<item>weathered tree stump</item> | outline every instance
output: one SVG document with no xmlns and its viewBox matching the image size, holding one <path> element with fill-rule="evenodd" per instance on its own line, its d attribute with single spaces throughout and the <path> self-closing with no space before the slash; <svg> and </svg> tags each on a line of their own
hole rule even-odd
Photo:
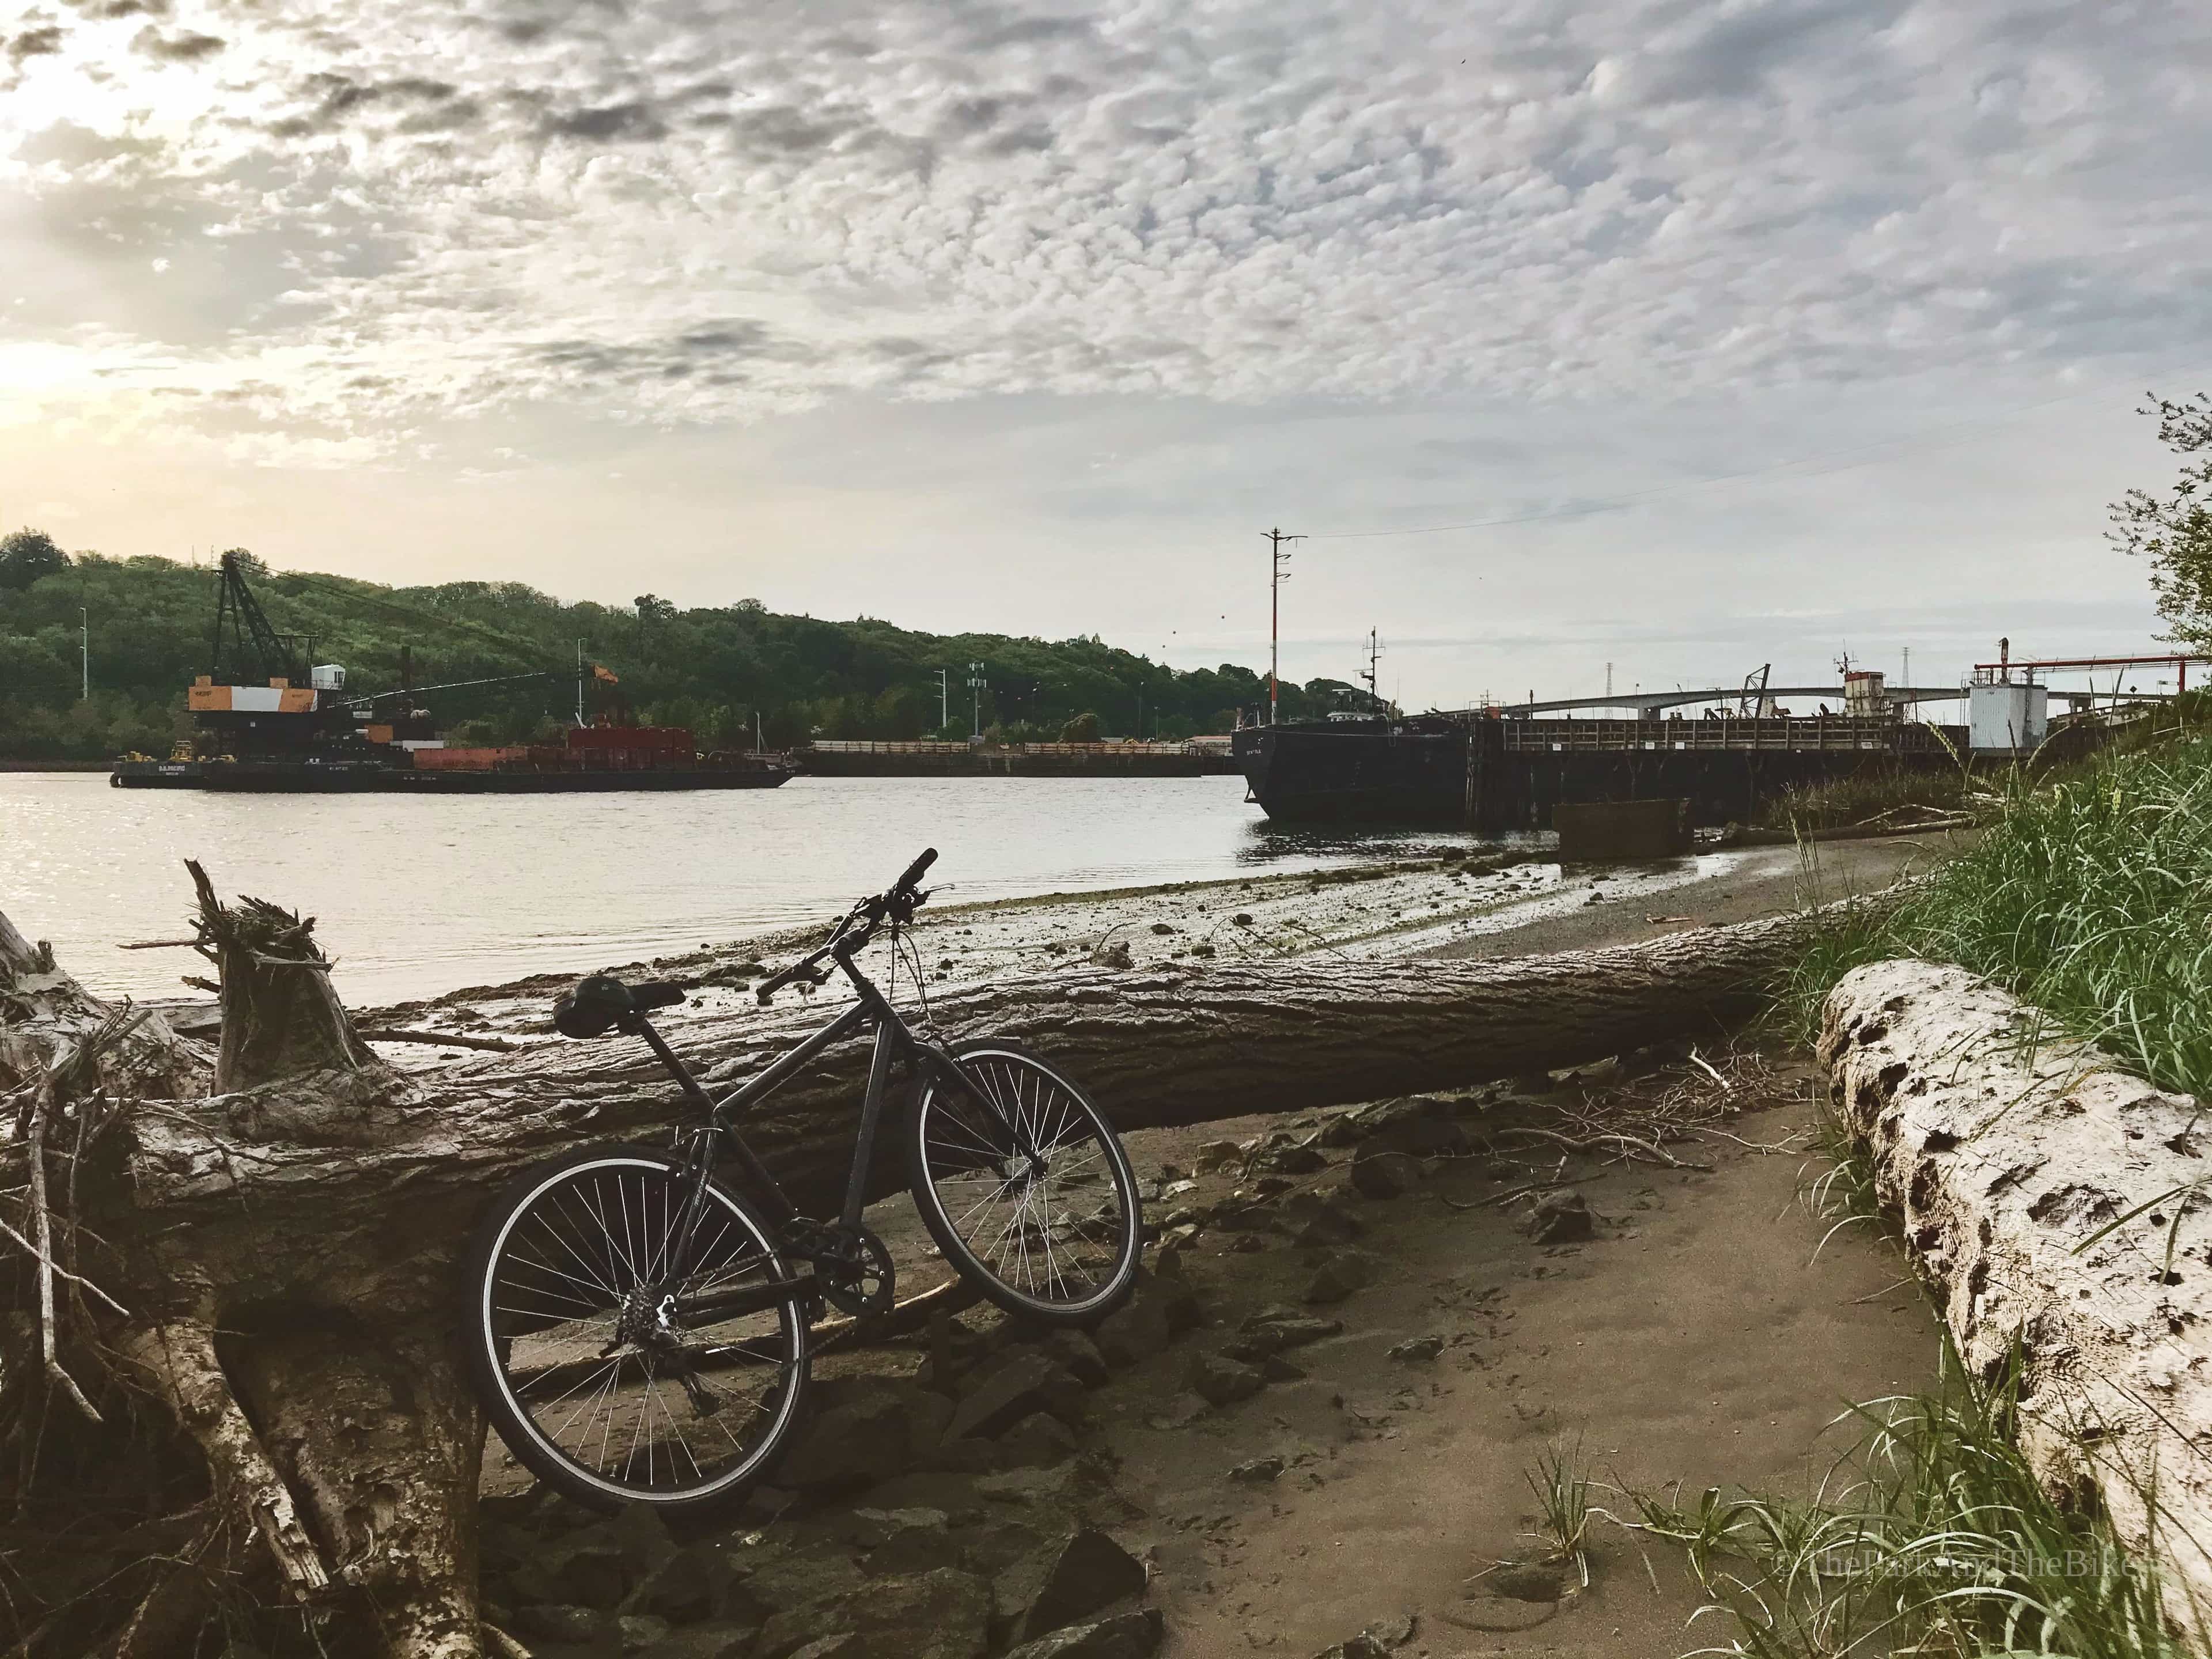
<svg viewBox="0 0 2212 1659">
<path fill-rule="evenodd" d="M 185 860 L 198 899 L 198 948 L 218 965 L 222 1020 L 212 1090 L 221 1095 L 323 1071 L 381 1071 L 381 1063 L 358 1037 L 331 981 L 331 963 L 312 938 L 314 922 L 258 899 L 243 898 L 236 908 L 222 905 L 204 868 L 195 860 Z"/>
<path fill-rule="evenodd" d="M 1826 1000 L 1820 1050 L 1840 1118 L 1872 1158 L 1877 1183 L 1966 1364 L 1993 1377 L 2019 1353 L 2022 1448 L 2055 1491 L 2094 1489 L 2124 1545 L 2161 1563 L 2169 1613 L 2192 1630 L 2212 1607 L 2212 1196 L 2205 1190 L 2212 1120 L 2195 1097 L 2156 1091 L 2091 1047 L 2057 1039 L 2046 1018 L 1977 975 L 1955 967 L 1904 959 L 1863 967 L 1845 976 Z"/>
</svg>

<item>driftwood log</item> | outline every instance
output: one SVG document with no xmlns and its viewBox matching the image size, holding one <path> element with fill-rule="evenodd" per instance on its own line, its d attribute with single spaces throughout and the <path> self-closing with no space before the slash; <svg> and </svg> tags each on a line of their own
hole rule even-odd
<svg viewBox="0 0 2212 1659">
<path fill-rule="evenodd" d="M 2124 1545 L 2161 1563 L 2168 1613 L 2186 1630 L 2203 1630 L 2212 1610 L 2212 1192 L 2207 1192 L 2212 1121 L 2198 1099 L 2154 1089 L 2091 1047 L 2058 1039 L 2039 1013 L 1979 977 L 1955 967 L 1903 959 L 1865 966 L 1845 976 L 1826 1000 L 1820 1054 L 1841 1119 L 1871 1156 L 1881 1199 L 1899 1218 L 1906 1243 L 1966 1364 L 1993 1378 L 2019 1354 L 2022 1447 L 2054 1491 L 2094 1489 Z"/>
<path fill-rule="evenodd" d="M 667 1087 L 640 1046 L 615 1039 L 469 1060 L 414 1080 L 374 1059 L 332 994 L 311 922 L 255 901 L 225 907 L 198 870 L 200 949 L 220 966 L 226 1038 L 216 1063 L 152 1020 L 113 1040 L 98 1073 L 53 1091 L 40 1155 L 15 1145 L 16 1169 L 49 1167 L 72 1191 L 65 1267 L 128 1311 L 78 1295 L 64 1312 L 61 1364 L 106 1369 L 106 1392 L 149 1395 L 198 1451 L 213 1529 L 133 1584 L 130 1632 L 49 1652 L 177 1653 L 226 1573 L 294 1601 L 314 1632 L 301 1650 L 403 1659 L 469 1659 L 507 1645 L 477 1625 L 473 1536 L 481 1424 L 453 1364 L 454 1264 L 459 1246 L 501 1177 L 553 1152 L 607 1139 L 661 1141 L 677 1117 Z M 1799 956 L 1810 923 L 1786 919 L 1678 934 L 1644 945 L 1509 962 L 1352 964 L 1322 961 L 1186 971 L 1086 969 L 941 994 L 934 1012 L 945 1032 L 1012 1035 L 1070 1067 L 1125 1129 L 1359 1102 L 1593 1060 L 1667 1039 L 1709 1035 L 1762 1006 L 1771 979 Z M 72 1044 L 121 1022 L 0 921 L 0 1091 L 25 1092 L 70 1073 Z M 835 1206 L 867 1055 L 850 1044 L 777 1095 L 747 1132 L 804 1204 Z M 823 1016 L 795 1009 L 670 1018 L 670 1038 L 714 1086 L 732 1087 Z M 902 1158 L 875 1161 L 879 1192 L 903 1181 Z"/>
</svg>

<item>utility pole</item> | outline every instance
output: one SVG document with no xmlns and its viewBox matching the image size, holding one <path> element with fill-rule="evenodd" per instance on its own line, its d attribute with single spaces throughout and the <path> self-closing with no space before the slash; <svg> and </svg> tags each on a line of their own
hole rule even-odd
<svg viewBox="0 0 2212 1659">
<path fill-rule="evenodd" d="M 584 708 L 585 694 L 583 648 L 585 641 L 580 637 L 576 641 L 576 668 L 577 678 L 575 704 L 575 725 L 580 727 L 586 724 Z"/>
<path fill-rule="evenodd" d="M 1279 702 L 1279 587 L 1288 578 L 1286 567 L 1291 556 L 1285 548 L 1285 544 L 1307 538 L 1303 534 L 1286 534 L 1275 528 L 1263 533 L 1271 543 L 1271 648 L 1269 686 L 1269 724 L 1277 722 Z"/>
<path fill-rule="evenodd" d="M 81 606 L 81 665 L 82 673 L 81 700 L 88 702 L 89 693 L 88 653 L 88 611 Z"/>
<path fill-rule="evenodd" d="M 967 683 L 971 691 L 972 706 L 971 719 L 971 743 L 979 742 L 982 737 L 980 723 L 980 691 L 988 687 L 988 682 L 982 676 L 983 663 L 972 661 L 969 665 L 969 677 Z"/>
<path fill-rule="evenodd" d="M 942 668 L 937 672 L 940 691 L 940 717 L 939 728 L 940 733 L 949 724 L 949 696 L 947 671 Z"/>
</svg>

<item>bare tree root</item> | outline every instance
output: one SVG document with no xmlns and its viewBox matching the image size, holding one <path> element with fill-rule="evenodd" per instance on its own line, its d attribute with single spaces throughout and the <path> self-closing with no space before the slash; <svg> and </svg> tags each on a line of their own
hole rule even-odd
<svg viewBox="0 0 2212 1659">
<path fill-rule="evenodd" d="M 200 1319 L 179 1319 L 128 1333 L 117 1346 L 121 1357 L 140 1371 L 205 1457 L 219 1499 L 239 1525 L 263 1540 L 280 1580 L 294 1595 L 304 1600 L 328 1588 L 331 1577 L 320 1552 L 301 1522 L 291 1492 L 233 1395 L 215 1349 L 212 1330 Z"/>
<path fill-rule="evenodd" d="M 289 1651 L 303 1620 L 316 1650 L 409 1659 L 477 1659 L 487 1650 L 476 1606 L 475 1505 L 483 1426 L 451 1353 L 444 1261 L 379 1229 L 334 1225 L 313 1195 L 265 1194 L 185 1224 L 145 1202 L 141 1178 L 147 1126 L 187 1126 L 235 1170 L 254 1166 L 270 1142 L 369 1146 L 384 1122 L 414 1110 L 410 1091 L 362 1042 L 336 998 L 309 920 L 255 900 L 225 907 L 198 866 L 198 946 L 221 969 L 226 1035 L 215 1062 L 143 1011 L 107 1009 L 0 919 L 0 1095 L 17 1134 L 0 1154 L 1 1244 L 24 1258 L 23 1292 L 0 1327 L 0 1445 L 15 1445 L 19 1516 L 29 1500 L 65 1515 L 73 1492 L 30 1489 L 52 1446 L 66 1442 L 73 1475 L 93 1462 L 108 1470 L 109 1508 L 191 1516 L 190 1530 L 136 1554 L 92 1596 L 26 1607 L 17 1621 L 24 1653 L 170 1658 L 195 1652 L 212 1620 Z M 211 1073 L 225 1091 L 203 1100 Z"/>
<path fill-rule="evenodd" d="M 480 1415 L 442 1333 L 410 1326 L 380 1334 L 359 1321 L 298 1318 L 288 1311 L 268 1328 L 242 1332 L 232 1371 L 264 1437 L 309 1510 L 315 1533 L 331 1542 L 343 1580 L 372 1607 L 389 1653 L 410 1659 L 477 1659 L 480 1648 L 474 1503 L 483 1444 Z"/>
</svg>

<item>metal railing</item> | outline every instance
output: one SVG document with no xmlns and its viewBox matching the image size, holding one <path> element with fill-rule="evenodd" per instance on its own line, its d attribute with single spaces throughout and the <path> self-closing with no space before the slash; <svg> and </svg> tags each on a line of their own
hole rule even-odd
<svg viewBox="0 0 2212 1659">
<path fill-rule="evenodd" d="M 1908 755 L 1943 751 L 1942 728 L 1887 717 L 1842 715 L 1802 717 L 1745 717 L 1716 720 L 1532 720 L 1500 721 L 1506 753 L 1619 751 L 1887 751 Z"/>
<path fill-rule="evenodd" d="M 952 756 L 971 754 L 1088 757 L 1160 756 L 1227 754 L 1227 745 L 1200 745 L 1178 742 L 971 744 L 929 741 L 885 741 L 816 739 L 806 747 L 818 752 L 837 754 Z"/>
</svg>

